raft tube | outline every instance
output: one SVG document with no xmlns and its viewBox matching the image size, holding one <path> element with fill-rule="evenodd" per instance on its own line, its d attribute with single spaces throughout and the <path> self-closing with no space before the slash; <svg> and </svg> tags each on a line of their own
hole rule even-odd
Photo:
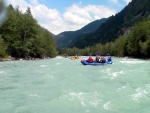
<svg viewBox="0 0 150 113">
<path fill-rule="evenodd" d="M 81 60 L 81 63 L 84 65 L 103 65 L 112 64 L 113 62 L 112 61 L 108 61 L 104 63 L 100 62 L 90 62 L 92 63 L 88 62 L 86 61 L 88 60 Z"/>
</svg>

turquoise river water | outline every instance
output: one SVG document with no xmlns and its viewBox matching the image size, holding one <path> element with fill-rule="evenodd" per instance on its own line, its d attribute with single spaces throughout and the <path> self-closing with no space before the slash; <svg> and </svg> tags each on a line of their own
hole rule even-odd
<svg viewBox="0 0 150 113">
<path fill-rule="evenodd" d="M 71 60 L 68 58 L 57 57 L 52 59 L 43 60 L 27 61 L 14 61 L 0 62 L 0 113 L 150 113 L 150 60 L 144 60 L 121 58 L 113 58 L 113 65 L 93 66 L 85 66 L 80 63 L 81 58 L 78 60 Z"/>
</svg>

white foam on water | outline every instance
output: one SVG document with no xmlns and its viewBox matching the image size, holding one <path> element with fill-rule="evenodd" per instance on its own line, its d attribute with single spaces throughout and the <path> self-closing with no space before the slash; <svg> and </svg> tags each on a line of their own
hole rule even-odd
<svg viewBox="0 0 150 113">
<path fill-rule="evenodd" d="M 94 100 L 96 101 L 90 101 L 90 105 L 94 106 L 92 107 L 97 107 L 99 103 L 99 100 Z"/>
<path fill-rule="evenodd" d="M 135 64 L 144 63 L 144 61 L 136 60 L 127 60 L 123 61 L 120 61 L 121 63 L 126 64 Z"/>
<path fill-rule="evenodd" d="M 5 71 L 0 71 L 0 75 L 1 74 L 5 73 Z"/>
<path fill-rule="evenodd" d="M 136 93 L 131 95 L 132 99 L 132 100 L 140 102 L 141 97 L 142 98 L 145 98 L 147 96 L 145 95 L 149 93 L 145 90 L 139 87 L 139 89 L 138 87 L 135 91 Z"/>
<path fill-rule="evenodd" d="M 37 94 L 31 94 L 28 96 L 35 97 L 41 97 Z"/>
<path fill-rule="evenodd" d="M 77 93 L 71 92 L 71 93 L 64 95 L 60 97 L 59 98 L 63 100 L 69 99 L 69 101 L 79 100 L 82 106 L 85 106 L 83 107 L 88 106 L 83 102 L 82 95 L 85 93 L 79 92 L 81 93 Z"/>
<path fill-rule="evenodd" d="M 112 75 L 111 79 L 113 79 L 120 75 L 124 73 L 124 71 L 120 71 L 116 72 L 113 72 Z"/>
<path fill-rule="evenodd" d="M 124 86 L 123 86 L 117 89 L 117 92 L 119 92 L 125 89 L 126 87 L 127 89 L 127 85 L 126 85 Z"/>
<path fill-rule="evenodd" d="M 111 106 L 111 101 L 109 101 L 107 102 L 103 105 L 103 107 L 105 110 L 110 110 Z"/>
<path fill-rule="evenodd" d="M 75 99 L 78 99 L 80 102 L 82 106 L 87 106 L 84 101 L 84 97 L 83 99 L 84 95 L 85 95 L 87 94 L 82 92 L 78 93 L 74 93 L 73 91 L 73 93 L 69 93 L 69 95 Z"/>
<path fill-rule="evenodd" d="M 60 65 L 60 63 L 56 63 L 56 65 Z"/>
<path fill-rule="evenodd" d="M 116 111 L 118 109 L 114 104 L 112 101 L 110 101 L 106 102 L 103 106 L 103 110 L 104 109 L 108 111 Z"/>
<path fill-rule="evenodd" d="M 92 93 L 85 93 L 81 92 L 77 93 L 73 92 L 69 92 L 71 93 L 64 95 L 59 98 L 63 100 L 69 99 L 67 100 L 71 101 L 78 100 L 81 104 L 83 107 L 89 107 L 87 106 L 97 107 L 99 104 L 101 100 L 98 98 L 100 98 L 98 94 L 96 92 Z"/>
<path fill-rule="evenodd" d="M 112 69 L 110 68 L 105 69 L 107 70 L 101 70 L 102 73 L 107 73 L 105 75 L 111 75 L 111 73 Z M 108 78 L 106 76 L 104 77 Z"/>
<path fill-rule="evenodd" d="M 54 78 L 54 76 L 48 74 L 45 76 L 52 78 Z"/>
<path fill-rule="evenodd" d="M 105 72 L 105 78 L 108 78 L 113 79 L 119 76 L 120 75 L 124 74 L 124 71 L 117 71 L 115 72 L 110 68 L 107 69 L 102 71 L 104 74 Z"/>
<path fill-rule="evenodd" d="M 40 67 L 47 67 L 47 65 L 40 65 Z"/>
</svg>

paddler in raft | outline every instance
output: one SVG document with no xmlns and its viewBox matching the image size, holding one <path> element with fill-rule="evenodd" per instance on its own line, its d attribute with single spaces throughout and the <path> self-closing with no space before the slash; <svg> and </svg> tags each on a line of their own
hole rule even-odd
<svg viewBox="0 0 150 113">
<path fill-rule="evenodd" d="M 89 58 L 88 57 L 87 62 L 92 63 L 93 61 L 93 59 L 90 55 Z"/>
</svg>

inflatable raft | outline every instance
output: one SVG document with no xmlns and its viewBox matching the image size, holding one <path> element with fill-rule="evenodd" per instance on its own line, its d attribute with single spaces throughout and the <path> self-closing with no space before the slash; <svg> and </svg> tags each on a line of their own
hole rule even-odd
<svg viewBox="0 0 150 113">
<path fill-rule="evenodd" d="M 78 57 L 72 57 L 69 59 L 74 60 L 76 60 L 80 58 Z"/>
<path fill-rule="evenodd" d="M 81 60 L 81 63 L 84 65 L 103 65 L 112 64 L 113 62 L 112 61 L 108 61 L 104 63 L 100 62 L 93 62 L 91 63 L 86 61 L 88 60 Z"/>
</svg>

